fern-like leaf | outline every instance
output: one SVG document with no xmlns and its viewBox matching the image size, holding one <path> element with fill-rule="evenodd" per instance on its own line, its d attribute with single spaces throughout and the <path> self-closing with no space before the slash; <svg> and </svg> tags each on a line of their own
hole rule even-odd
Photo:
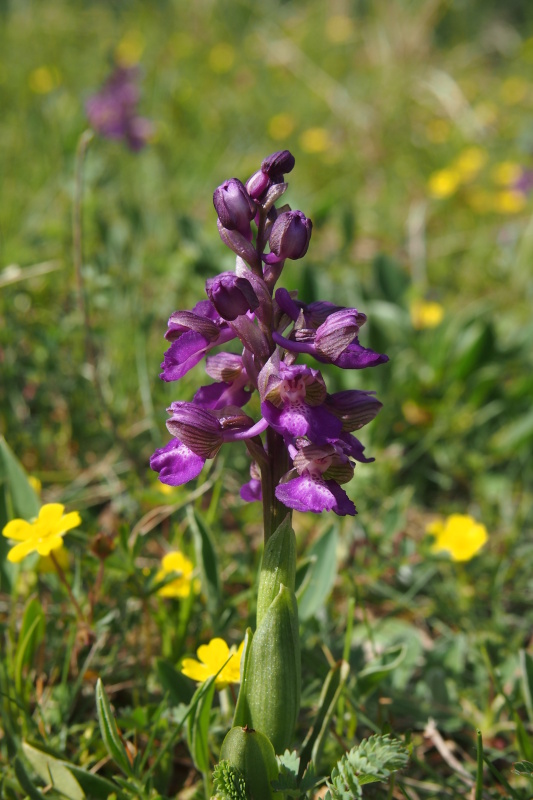
<svg viewBox="0 0 533 800">
<path fill-rule="evenodd" d="M 248 800 L 248 796 L 246 791 L 245 780 L 242 772 L 228 761 L 223 760 L 215 766 L 213 773 L 213 784 L 216 800 Z"/>
<path fill-rule="evenodd" d="M 331 780 L 326 783 L 329 790 L 325 800 L 353 800 L 353 798 L 362 798 L 364 785 L 372 782 L 385 781 L 395 772 L 407 764 L 409 756 L 407 749 L 399 740 L 394 740 L 388 735 L 375 735 L 362 741 L 358 746 L 353 748 L 340 759 L 331 774 Z"/>
</svg>

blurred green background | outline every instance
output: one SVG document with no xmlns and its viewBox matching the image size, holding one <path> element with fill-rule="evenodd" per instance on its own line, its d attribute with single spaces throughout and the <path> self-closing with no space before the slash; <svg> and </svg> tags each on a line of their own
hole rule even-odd
<svg viewBox="0 0 533 800">
<path fill-rule="evenodd" d="M 246 178 L 269 152 L 288 147 L 297 158 L 287 199 L 314 220 L 313 242 L 306 260 L 288 265 L 283 282 L 306 299 L 322 298 L 357 306 L 370 316 L 365 341 L 388 352 L 392 363 L 368 374 L 331 376 L 333 383 L 377 389 L 385 408 L 364 438 L 379 460 L 359 480 L 364 496 L 412 485 L 420 504 L 436 509 L 481 504 L 492 522 L 524 514 L 531 500 L 527 487 L 533 433 L 531 347 L 531 313 L 533 229 L 530 195 L 513 187 L 533 164 L 533 12 L 530 3 L 420 2 L 137 2 L 4 2 L 0 18 L 0 162 L 2 202 L 0 207 L 1 429 L 28 470 L 48 484 L 66 484 L 113 449 L 113 464 L 129 441 L 139 481 L 147 481 L 147 456 L 164 438 L 165 405 L 178 396 L 189 399 L 202 375 L 198 370 L 179 387 L 161 385 L 157 377 L 166 319 L 176 307 L 191 307 L 202 295 L 205 278 L 232 265 L 231 256 L 218 239 L 211 191 L 227 176 Z M 83 277 L 89 305 L 101 398 L 85 356 L 85 335 L 76 300 L 71 227 L 76 145 L 85 127 L 84 100 L 97 90 L 115 63 L 141 64 L 143 79 L 142 113 L 156 123 L 153 141 L 139 155 L 102 138 L 91 143 L 85 165 Z M 437 318 L 417 322 L 413 302 L 437 301 Z"/>
</svg>

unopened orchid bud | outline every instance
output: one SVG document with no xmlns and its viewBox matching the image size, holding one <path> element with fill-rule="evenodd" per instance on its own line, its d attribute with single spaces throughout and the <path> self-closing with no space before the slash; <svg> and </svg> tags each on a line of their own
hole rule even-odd
<svg viewBox="0 0 533 800">
<path fill-rule="evenodd" d="M 213 305 L 222 318 L 229 321 L 233 321 L 238 317 L 256 309 L 259 305 L 259 300 L 251 284 L 246 278 L 237 276 L 234 272 L 224 272 L 206 281 L 206 292 Z"/>
<path fill-rule="evenodd" d="M 215 209 L 222 224 L 227 230 L 236 230 L 246 237 L 250 237 L 250 223 L 256 212 L 256 205 L 240 180 L 233 178 L 226 181 L 216 189 L 213 195 L 213 202 Z"/>
<path fill-rule="evenodd" d="M 277 151 L 264 159 L 261 165 L 261 171 L 267 175 L 275 182 L 277 178 L 281 179 L 284 174 L 291 172 L 295 164 L 295 157 L 287 150 Z"/>
<path fill-rule="evenodd" d="M 267 263 L 271 263 L 288 258 L 295 260 L 301 258 L 306 254 L 311 236 L 312 228 L 312 222 L 300 211 L 288 211 L 279 215 L 272 227 L 269 240 L 270 253 L 266 258 Z"/>
<path fill-rule="evenodd" d="M 271 181 L 267 173 L 259 170 L 253 174 L 252 174 L 246 183 L 245 187 L 248 193 L 253 200 L 259 200 L 267 190 L 271 184 Z"/>
</svg>

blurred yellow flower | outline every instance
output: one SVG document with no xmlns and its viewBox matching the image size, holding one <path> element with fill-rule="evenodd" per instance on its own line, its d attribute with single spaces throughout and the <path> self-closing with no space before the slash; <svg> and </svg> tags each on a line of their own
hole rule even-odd
<svg viewBox="0 0 533 800">
<path fill-rule="evenodd" d="M 494 194 L 493 201 L 493 207 L 496 212 L 507 214 L 512 214 L 521 212 L 527 206 L 527 197 L 521 192 L 508 189 L 500 191 Z"/>
<path fill-rule="evenodd" d="M 468 561 L 478 552 L 488 539 L 487 531 L 484 525 L 476 522 L 470 515 L 453 514 L 444 521 L 435 521 L 427 526 L 426 531 L 436 538 L 431 550 L 436 553 L 448 551 L 453 561 Z"/>
<path fill-rule="evenodd" d="M 451 131 L 451 124 L 447 119 L 436 118 L 429 121 L 426 126 L 426 135 L 429 141 L 436 143 L 443 143 L 449 139 Z"/>
<path fill-rule="evenodd" d="M 462 182 L 469 181 L 477 174 L 487 161 L 488 156 L 486 151 L 481 148 L 475 146 L 464 149 L 455 160 L 453 167 L 459 175 Z"/>
<path fill-rule="evenodd" d="M 330 137 L 329 133 L 325 128 L 319 127 L 315 127 L 305 130 L 300 137 L 300 145 L 303 151 L 309 153 L 319 153 L 324 152 L 330 147 Z"/>
<path fill-rule="evenodd" d="M 407 400 L 402 405 L 402 412 L 404 417 L 409 424 L 417 426 L 421 426 L 429 424 L 432 422 L 433 415 L 429 410 L 417 404 L 415 401 Z"/>
<path fill-rule="evenodd" d="M 56 503 L 43 505 L 36 519 L 31 522 L 21 519 L 14 519 L 5 526 L 2 532 L 4 537 L 20 542 L 9 551 L 7 558 L 11 563 L 18 563 L 31 553 L 36 552 L 43 556 L 48 556 L 52 550 L 56 550 L 63 545 L 62 537 L 65 533 L 81 524 L 81 519 L 78 512 L 71 512 L 64 515 L 64 506 Z"/>
<path fill-rule="evenodd" d="M 512 76 L 503 81 L 500 88 L 500 96 L 505 103 L 509 105 L 514 105 L 520 103 L 525 97 L 529 88 L 529 81 L 520 76 Z"/>
<path fill-rule="evenodd" d="M 208 57 L 208 62 L 212 71 L 219 74 L 229 72 L 233 65 L 235 60 L 235 51 L 232 45 L 222 42 L 215 45 L 211 50 Z"/>
<path fill-rule="evenodd" d="M 503 186 L 512 186 L 520 177 L 522 173 L 522 167 L 515 162 L 505 161 L 494 166 L 491 171 L 491 177 L 496 184 Z"/>
<path fill-rule="evenodd" d="M 226 664 L 215 681 L 216 688 L 223 689 L 229 684 L 240 682 L 240 666 L 241 658 L 244 647 L 243 641 L 236 652 L 234 647 L 230 650 L 225 641 L 220 638 L 214 638 L 206 645 L 200 646 L 197 651 L 198 660 L 189 658 L 184 658 L 182 664 L 182 673 L 196 681 L 203 682 L 218 672 L 225 663 Z"/>
<path fill-rule="evenodd" d="M 138 30 L 131 30 L 126 32 L 118 44 L 115 50 L 115 57 L 117 62 L 124 67 L 131 67 L 139 63 L 140 59 L 145 48 L 145 40 L 143 34 Z"/>
<path fill-rule="evenodd" d="M 40 495 L 42 487 L 42 483 L 41 482 L 37 477 L 30 475 L 28 477 L 28 482 L 31 486 L 37 495 Z"/>
<path fill-rule="evenodd" d="M 59 70 L 54 67 L 40 66 L 32 71 L 28 78 L 28 83 L 30 90 L 37 94 L 47 94 L 60 85 L 61 81 Z"/>
<path fill-rule="evenodd" d="M 420 330 L 428 328 L 432 328 L 438 326 L 444 317 L 444 309 L 442 305 L 434 301 L 415 300 L 410 303 L 410 315 L 412 324 L 415 329 Z"/>
<path fill-rule="evenodd" d="M 163 558 L 161 564 L 161 568 L 157 573 L 155 577 L 156 582 L 160 582 L 174 573 L 176 578 L 157 591 L 160 596 L 167 597 L 185 598 L 189 596 L 191 591 L 198 592 L 200 587 L 200 583 L 198 579 L 193 577 L 194 566 L 191 560 L 186 557 L 181 551 L 173 551 L 166 554 Z"/>
<path fill-rule="evenodd" d="M 353 20 L 348 16 L 338 14 L 340 15 L 334 15 L 328 18 L 325 31 L 327 40 L 333 44 L 340 44 L 349 41 L 353 34 L 354 28 Z"/>
<path fill-rule="evenodd" d="M 295 122 L 293 117 L 287 113 L 282 113 L 275 115 L 269 120 L 267 128 L 270 137 L 275 140 L 283 140 L 289 137 L 295 128 Z"/>
<path fill-rule="evenodd" d="M 458 171 L 450 168 L 446 168 L 437 171 L 431 174 L 428 181 L 428 188 L 431 196 L 439 199 L 446 198 L 454 194 L 460 183 L 461 177 Z"/>
</svg>

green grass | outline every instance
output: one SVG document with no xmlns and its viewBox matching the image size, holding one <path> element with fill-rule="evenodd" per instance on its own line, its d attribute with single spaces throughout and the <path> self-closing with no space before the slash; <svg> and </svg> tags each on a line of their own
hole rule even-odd
<svg viewBox="0 0 533 800">
<path fill-rule="evenodd" d="M 45 783 L 22 749 L 22 740 L 110 780 L 122 775 L 101 741 L 94 700 L 96 675 L 106 687 L 146 796 L 203 796 L 202 781 L 177 726 L 191 697 L 187 682 L 169 698 L 159 658 L 173 667 L 216 634 L 238 644 L 253 616 L 253 595 L 260 555 L 259 508 L 241 503 L 237 492 L 249 465 L 242 449 L 232 446 L 191 486 L 162 495 L 147 460 L 166 439 L 165 409 L 173 399 L 190 399 L 203 375 L 199 366 L 177 386 L 158 381 L 167 318 L 175 308 L 190 308 L 202 297 L 205 279 L 233 265 L 217 234 L 211 192 L 226 177 L 247 178 L 268 152 L 287 147 L 297 157 L 286 200 L 314 220 L 309 255 L 285 268 L 283 283 L 309 301 L 321 298 L 361 308 L 370 318 L 362 341 L 390 355 L 390 364 L 355 375 L 324 370 L 329 389 L 375 388 L 384 408 L 361 437 L 375 463 L 358 466 L 350 489 L 360 515 L 337 521 L 336 578 L 320 609 L 303 621 L 304 687 L 299 739 L 308 731 L 331 660 L 347 655 L 351 671 L 319 764 L 324 776 L 355 742 L 380 730 L 412 739 L 411 765 L 398 776 L 390 797 L 464 797 L 476 781 L 477 729 L 482 730 L 485 759 L 483 797 L 531 797 L 531 778 L 512 763 L 533 761 L 532 674 L 531 655 L 532 393 L 531 257 L 533 253 L 533 205 L 510 210 L 496 177 L 503 162 L 533 167 L 533 23 L 530 5 L 441 2 L 360 2 L 334 7 L 320 2 L 65 2 L 0 3 L 0 431 L 27 472 L 43 481 L 42 502 L 61 502 L 82 512 L 83 527 L 69 535 L 67 576 L 94 629 L 87 641 L 57 575 L 37 573 L 35 562 L 1 578 L 0 613 L 3 643 L 0 662 L 2 791 L 9 799 L 30 796 L 23 774 L 42 791 Z M 91 352 L 78 302 L 71 233 L 76 146 L 86 126 L 83 102 L 104 81 L 118 45 L 139 56 L 144 76 L 141 112 L 156 122 L 155 140 L 139 155 L 98 137 L 90 144 L 85 162 L 83 279 L 89 308 Z M 216 611 L 205 586 L 191 604 L 161 598 L 152 590 L 162 554 L 179 546 L 201 567 L 187 509 L 192 503 L 212 533 L 223 601 Z M 431 554 L 426 522 L 452 512 L 469 513 L 487 526 L 490 540 L 473 560 L 462 565 Z M 449 196 L 432 197 L 432 175 L 456 166 L 472 147 L 480 156 L 478 172 L 464 173 Z M 295 525 L 301 562 L 331 520 L 296 514 Z M 440 326 L 415 330 L 409 306 L 417 298 L 437 300 L 446 311 Z M 229 723 L 230 696 L 213 710 L 208 741 L 213 763 Z M 0 476 L 0 520 L 13 517 L 13 478 Z M 100 559 L 96 536 L 113 538 L 115 551 Z M 423 736 L 431 717 L 444 740 L 444 755 L 435 735 Z M 23 650 L 20 633 L 43 613 L 36 625 Z M 353 629 L 346 641 L 346 610 L 355 606 Z M 471 782 L 453 768 L 460 760 Z"/>
</svg>

